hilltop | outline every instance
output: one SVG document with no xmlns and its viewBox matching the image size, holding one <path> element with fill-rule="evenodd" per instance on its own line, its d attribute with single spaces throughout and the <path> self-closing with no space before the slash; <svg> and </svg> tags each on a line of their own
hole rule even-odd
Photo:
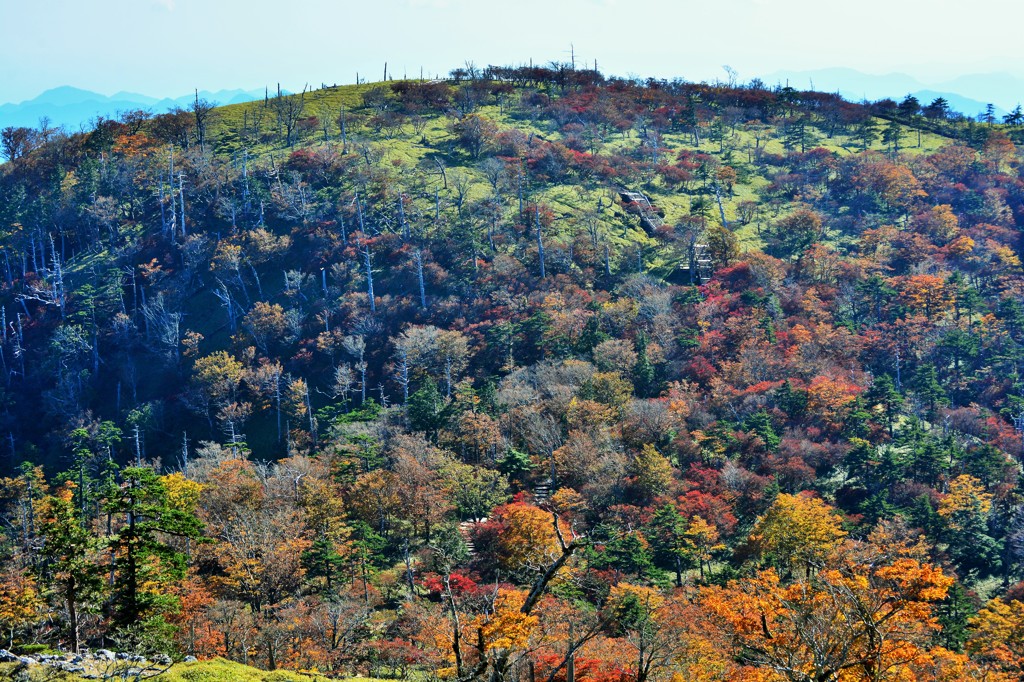
<svg viewBox="0 0 1024 682">
<path fill-rule="evenodd" d="M 695 250 L 682 248 L 678 226 L 698 222 L 696 230 L 719 240 L 717 262 L 766 246 L 765 227 L 814 200 L 833 164 L 872 151 L 908 159 L 933 153 L 962 135 L 979 141 L 996 128 L 918 111 L 901 119 L 898 111 L 851 104 L 831 95 L 784 90 L 718 88 L 699 84 L 615 81 L 599 86 L 620 106 L 642 108 L 627 115 L 588 110 L 593 98 L 584 88 L 601 76 L 579 71 L 580 86 L 570 86 L 539 68 L 538 73 L 503 79 L 420 83 L 412 81 L 344 86 L 219 108 L 200 100 L 202 122 L 189 110 L 104 124 L 99 131 L 66 139 L 84 146 L 87 183 L 73 169 L 64 181 L 74 196 L 103 182 L 89 157 L 103 159 L 104 152 L 133 155 L 153 184 L 126 188 L 137 195 L 128 214 L 86 215 L 96 236 L 102 222 L 126 221 L 137 256 L 156 257 L 150 235 L 158 220 L 161 239 L 174 238 L 185 198 L 186 230 L 215 235 L 268 226 L 286 241 L 295 223 L 332 230 L 348 249 L 346 234 L 358 231 L 384 241 L 391 234 L 427 247 L 437 238 L 446 250 L 455 235 L 445 233 L 461 222 L 477 223 L 479 232 L 454 238 L 471 240 L 475 250 L 515 253 L 530 244 L 538 207 L 553 257 L 564 260 L 585 232 L 593 266 L 619 278 L 637 270 L 683 283 Z M 299 276 L 324 279 L 337 264 L 318 258 L 323 269 L 306 272 L 310 256 L 294 249 L 236 272 L 230 315 L 219 314 L 211 283 L 224 280 L 215 243 L 203 246 L 214 278 L 189 284 L 181 338 L 188 328 L 203 335 L 205 348 L 222 347 L 252 301 L 249 286 L 267 287 L 267 301 L 284 301 L 289 285 L 271 263 L 276 259 Z M 33 206 L 11 204 L 15 212 L 8 218 L 34 247 L 31 269 L 46 275 L 46 240 L 60 236 L 64 275 L 73 288 L 116 252 L 41 227 L 53 217 L 31 221 L 17 217 Z M 495 200 L 513 204 L 521 235 L 497 234 L 483 214 Z M 804 156 L 806 190 L 784 184 L 801 176 L 778 172 L 793 153 Z M 621 189 L 644 194 L 657 224 L 642 219 L 643 206 L 622 203 Z M 825 223 L 819 237 L 823 244 L 840 244 L 853 233 Z M 152 264 L 176 282 L 183 269 L 157 258 Z M 35 179 L 12 168 L 9 187 L 33 186 Z M 385 296 L 414 295 L 408 284 L 377 289 Z M 222 170 L 241 195 L 224 203 Z M 50 143 L 19 164 L 26 169 L 56 146 Z M 259 456 L 271 455 L 258 439 L 249 439 Z M 158 374 L 136 380 L 164 382 L 167 377 Z M 145 198 L 139 191 L 160 193 L 160 201 Z M 154 132 L 172 146 L 157 146 Z M 136 290 L 136 316 L 143 310 Z"/>
</svg>

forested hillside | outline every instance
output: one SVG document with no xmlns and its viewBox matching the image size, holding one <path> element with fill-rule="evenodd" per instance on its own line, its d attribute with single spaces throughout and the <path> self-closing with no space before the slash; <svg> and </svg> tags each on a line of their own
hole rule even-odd
<svg viewBox="0 0 1024 682">
<path fill-rule="evenodd" d="M 1024 439 L 1024 278 L 1020 224 L 1024 217 L 1024 115 L 978 122 L 955 115 L 943 100 L 851 104 L 834 95 L 769 86 L 627 80 L 556 66 L 458 69 L 445 81 L 391 81 L 321 89 L 220 108 L 198 98 L 188 110 L 125 113 L 85 131 L 5 128 L 0 169 L 0 442 L 0 625 L 6 648 L 25 653 L 102 647 L 144 655 L 223 657 L 258 667 L 422 679 L 608 682 L 674 680 L 1016 680 L 1024 673 Z"/>
</svg>

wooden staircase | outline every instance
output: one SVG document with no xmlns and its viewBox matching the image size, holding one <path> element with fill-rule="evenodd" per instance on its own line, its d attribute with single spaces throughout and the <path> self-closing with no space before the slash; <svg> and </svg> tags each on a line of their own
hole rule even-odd
<svg viewBox="0 0 1024 682">
<path fill-rule="evenodd" d="M 655 211 L 648 197 L 641 192 L 624 189 L 619 189 L 619 196 L 624 204 L 631 204 L 637 207 L 639 213 L 641 226 L 648 232 L 651 233 L 664 225 L 664 221 L 660 215 Z"/>
<path fill-rule="evenodd" d="M 467 547 L 467 552 L 470 559 L 475 558 L 477 552 L 473 538 L 473 532 L 477 524 L 487 521 L 487 516 L 486 517 L 459 522 L 459 532 L 463 540 Z"/>
<path fill-rule="evenodd" d="M 538 506 L 542 506 L 549 501 L 552 493 L 552 480 L 549 478 L 541 481 L 536 484 L 533 489 L 534 503 Z"/>
<path fill-rule="evenodd" d="M 468 557 L 472 560 L 476 557 L 477 551 L 473 537 L 477 525 L 488 521 L 488 517 L 482 517 L 461 521 L 458 525 L 458 530 L 461 537 L 467 548 Z M 535 505 L 540 506 L 547 504 L 551 497 L 553 481 L 550 477 L 542 480 L 535 484 L 532 490 Z"/>
<path fill-rule="evenodd" d="M 648 233 L 652 233 L 664 225 L 665 221 L 656 211 L 648 198 L 644 193 L 624 188 L 619 188 L 618 193 L 623 205 L 635 206 L 638 211 L 641 225 Z M 693 284 L 703 284 L 710 280 L 714 270 L 707 244 L 695 244 L 695 251 Z M 688 263 L 682 270 L 688 279 L 690 267 Z"/>
<path fill-rule="evenodd" d="M 713 270 L 713 263 L 708 248 L 708 244 L 694 244 L 695 256 L 694 262 L 696 271 L 694 281 L 697 284 L 703 284 L 710 280 Z M 690 270 L 687 266 L 686 270 Z"/>
</svg>

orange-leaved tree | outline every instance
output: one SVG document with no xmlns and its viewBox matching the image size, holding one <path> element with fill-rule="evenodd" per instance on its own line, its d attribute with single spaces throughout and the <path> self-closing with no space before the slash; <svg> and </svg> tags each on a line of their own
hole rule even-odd
<svg viewBox="0 0 1024 682">
<path fill-rule="evenodd" d="M 664 593 L 652 587 L 622 583 L 612 588 L 605 609 L 611 632 L 621 645 L 618 649 L 627 655 L 614 662 L 621 672 L 622 678 L 642 682 L 664 678 L 665 674 L 673 674 L 672 678 L 697 682 L 732 679 L 750 679 L 741 673 L 729 646 L 730 642 L 708 620 L 708 613 L 692 600 L 692 596 L 679 589 L 672 593 Z"/>
<path fill-rule="evenodd" d="M 750 578 L 702 589 L 698 601 L 730 642 L 741 662 L 771 671 L 793 682 L 836 682 L 852 680 L 867 682 L 909 679 L 956 679 L 942 676 L 941 668 L 955 665 L 967 671 L 969 661 L 932 644 L 940 628 L 933 606 L 944 598 L 954 579 L 921 559 L 920 544 L 886 532 L 876 532 L 866 541 L 846 541 L 823 556 L 819 570 L 787 584 L 772 567 Z"/>
</svg>

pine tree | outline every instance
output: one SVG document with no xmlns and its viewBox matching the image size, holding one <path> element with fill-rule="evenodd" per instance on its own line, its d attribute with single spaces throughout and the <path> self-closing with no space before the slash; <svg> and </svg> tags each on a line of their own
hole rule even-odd
<svg viewBox="0 0 1024 682">
<path fill-rule="evenodd" d="M 904 134 L 902 125 L 897 120 L 891 120 L 884 130 L 882 136 L 882 140 L 884 144 L 888 145 L 891 151 L 894 156 L 900 152 L 900 144 Z"/>
<path fill-rule="evenodd" d="M 817 143 L 818 139 L 809 124 L 809 116 L 804 115 L 796 118 L 786 125 L 783 141 L 784 146 L 788 149 L 798 150 L 802 153 L 806 152 L 808 148 L 812 147 Z"/>
<path fill-rule="evenodd" d="M 608 554 L 612 559 L 614 566 L 626 573 L 635 575 L 642 580 L 647 573 L 653 568 L 653 564 L 649 545 L 646 539 L 638 532 L 630 532 L 619 536 L 608 545 Z"/>
<path fill-rule="evenodd" d="M 912 387 L 919 398 L 927 404 L 929 412 L 934 412 L 936 406 L 945 402 L 946 394 L 938 379 L 936 368 L 933 364 L 927 363 L 920 365 L 913 377 Z"/>
<path fill-rule="evenodd" d="M 967 591 L 958 580 L 950 588 L 945 599 L 936 607 L 938 620 L 942 627 L 941 634 L 941 642 L 944 647 L 953 651 L 962 652 L 969 635 L 968 623 L 976 610 L 968 597 Z"/>
<path fill-rule="evenodd" d="M 436 382 L 432 378 L 427 377 L 420 388 L 409 397 L 408 406 L 408 416 L 410 425 L 413 429 L 433 435 L 447 422 L 449 410 L 438 389 Z"/>
<path fill-rule="evenodd" d="M 891 437 L 893 434 L 893 428 L 903 402 L 903 397 L 896 388 L 892 377 L 887 374 L 884 374 L 875 378 L 871 388 L 866 396 L 872 405 L 882 406 L 885 421 Z"/>
<path fill-rule="evenodd" d="M 860 142 L 862 151 L 868 150 L 878 138 L 878 125 L 872 117 L 867 117 L 857 125 L 854 132 L 855 139 Z"/>
<path fill-rule="evenodd" d="M 682 587 L 682 571 L 685 561 L 688 557 L 686 535 L 688 524 L 687 520 L 679 511 L 676 506 L 667 502 L 656 510 L 651 520 L 649 533 L 655 552 L 655 558 L 662 562 L 671 566 L 675 573 L 676 587 Z"/>
<path fill-rule="evenodd" d="M 186 555 L 170 544 L 168 536 L 201 540 L 203 525 L 193 512 L 174 508 L 163 480 L 153 470 L 143 467 L 129 467 L 122 472 L 122 484 L 109 488 L 103 510 L 120 520 L 120 526 L 109 541 L 115 557 L 112 603 L 112 624 L 135 646 L 162 648 L 170 629 L 162 615 L 175 607 L 174 599 L 163 589 L 173 582 L 184 578 L 186 571 Z"/>
<path fill-rule="evenodd" d="M 52 593 L 59 597 L 67 614 L 68 649 L 77 654 L 81 645 L 81 630 L 82 616 L 95 608 L 100 601 L 104 586 L 102 568 L 97 561 L 102 542 L 80 521 L 79 510 L 74 500 L 76 485 L 67 483 L 53 495 L 45 498 L 41 504 L 39 533 L 43 541 L 40 553 L 42 577 Z"/>
<path fill-rule="evenodd" d="M 637 354 L 637 360 L 632 369 L 633 381 L 637 395 L 641 397 L 651 397 L 655 390 L 656 379 L 654 366 L 648 357 L 647 348 L 648 342 L 645 334 L 640 334 L 636 340 L 635 346 Z"/>
<path fill-rule="evenodd" d="M 939 478 L 949 469 L 949 460 L 947 452 L 941 448 L 934 440 L 929 438 L 920 443 L 913 451 L 908 473 L 916 480 L 932 484 L 938 483 Z"/>
<path fill-rule="evenodd" d="M 528 453 L 517 450 L 514 448 L 509 448 L 503 458 L 498 462 L 499 470 L 508 477 L 513 480 L 519 479 L 533 469 L 533 463 Z"/>
<path fill-rule="evenodd" d="M 797 419 L 802 416 L 806 408 L 808 401 L 808 393 L 804 390 L 799 390 L 794 388 L 791 381 L 788 378 L 776 391 L 776 398 L 779 408 L 786 412 L 790 419 Z"/>
<path fill-rule="evenodd" d="M 760 410 L 747 418 L 745 425 L 746 429 L 758 435 L 765 444 L 765 446 L 769 451 L 773 452 L 777 451 L 781 442 L 781 438 L 775 431 L 770 415 L 764 410 Z"/>
</svg>

